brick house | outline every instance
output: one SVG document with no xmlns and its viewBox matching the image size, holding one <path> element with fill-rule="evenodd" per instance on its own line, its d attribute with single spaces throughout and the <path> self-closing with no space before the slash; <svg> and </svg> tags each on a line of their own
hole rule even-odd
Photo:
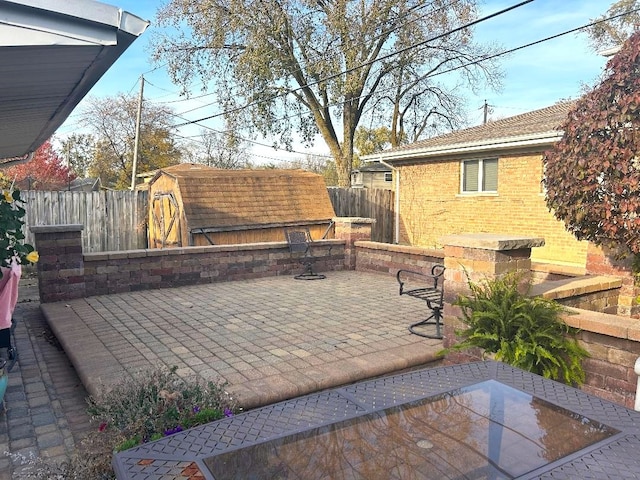
<svg viewBox="0 0 640 480">
<path fill-rule="evenodd" d="M 503 233 L 543 237 L 547 245 L 533 250 L 532 259 L 536 261 L 585 268 L 587 253 L 587 242 L 576 240 L 550 212 L 546 206 L 541 181 L 543 173 L 542 154 L 561 138 L 563 132 L 558 129 L 573 103 L 563 102 L 549 107 L 462 130 L 392 149 L 363 158 L 367 160 L 380 160 L 394 167 L 399 177 L 396 205 L 397 239 L 400 244 L 439 247 L 438 240 L 445 235 L 460 233 Z"/>
</svg>

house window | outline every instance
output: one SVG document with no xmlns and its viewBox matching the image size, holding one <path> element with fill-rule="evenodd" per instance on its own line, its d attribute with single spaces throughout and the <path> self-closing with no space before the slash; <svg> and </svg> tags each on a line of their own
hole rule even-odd
<svg viewBox="0 0 640 480">
<path fill-rule="evenodd" d="M 481 160 L 471 160 L 462 162 L 462 172 L 461 187 L 462 193 L 497 192 L 498 174 L 498 159 L 483 159 Z"/>
<path fill-rule="evenodd" d="M 387 182 L 391 182 L 392 180 L 392 173 L 385 173 L 384 176 L 384 181 Z"/>
</svg>

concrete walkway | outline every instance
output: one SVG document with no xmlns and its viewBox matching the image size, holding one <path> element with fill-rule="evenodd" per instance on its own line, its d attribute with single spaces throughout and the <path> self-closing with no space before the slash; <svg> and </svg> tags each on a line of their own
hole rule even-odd
<svg viewBox="0 0 640 480">
<path fill-rule="evenodd" d="M 35 478 L 33 465 L 21 459 L 42 458 L 58 463 L 66 461 L 90 427 L 89 419 L 86 413 L 86 401 L 87 393 L 70 362 L 53 337 L 40 310 L 36 278 L 23 278 L 20 283 L 18 304 L 14 316 L 17 321 L 15 344 L 19 352 L 18 361 L 10 373 L 8 388 L 4 398 L 5 410 L 0 410 L 0 480 Z"/>
<path fill-rule="evenodd" d="M 152 367 L 176 366 L 181 376 L 198 375 L 207 380 L 223 380 L 229 383 L 228 389 L 244 408 L 250 408 L 340 385 L 429 363 L 435 359 L 435 353 L 442 348 L 442 342 L 410 334 L 407 329 L 409 324 L 427 316 L 426 304 L 415 299 L 399 296 L 394 276 L 347 271 L 328 273 L 326 280 L 298 281 L 290 277 L 278 277 L 93 297 L 61 303 L 42 305 L 42 311 L 89 393 L 95 394 L 121 378 Z"/>
</svg>

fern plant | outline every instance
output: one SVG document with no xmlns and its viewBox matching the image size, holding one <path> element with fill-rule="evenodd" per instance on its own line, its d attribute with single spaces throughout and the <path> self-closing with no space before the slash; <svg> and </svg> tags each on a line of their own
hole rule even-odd
<svg viewBox="0 0 640 480">
<path fill-rule="evenodd" d="M 460 296 L 454 304 L 462 309 L 462 321 L 468 328 L 456 332 L 463 340 L 449 349 L 460 350 L 477 347 L 495 355 L 495 359 L 530 372 L 573 385 L 581 385 L 586 377 L 581 362 L 589 353 L 580 346 L 576 338 L 577 330 L 568 326 L 560 317 L 567 310 L 557 302 L 537 297 L 530 297 L 520 291 L 522 275 L 511 273 L 500 278 L 474 283 L 467 279 L 472 294 L 465 296 Z"/>
</svg>

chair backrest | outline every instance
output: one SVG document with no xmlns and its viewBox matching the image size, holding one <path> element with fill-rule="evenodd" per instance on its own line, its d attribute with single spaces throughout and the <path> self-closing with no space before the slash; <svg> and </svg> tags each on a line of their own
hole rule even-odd
<svg viewBox="0 0 640 480">
<path fill-rule="evenodd" d="M 309 245 L 311 241 L 311 237 L 308 228 L 301 229 L 294 230 L 290 229 L 285 229 L 285 236 L 291 253 L 306 253 L 309 249 Z"/>
</svg>

